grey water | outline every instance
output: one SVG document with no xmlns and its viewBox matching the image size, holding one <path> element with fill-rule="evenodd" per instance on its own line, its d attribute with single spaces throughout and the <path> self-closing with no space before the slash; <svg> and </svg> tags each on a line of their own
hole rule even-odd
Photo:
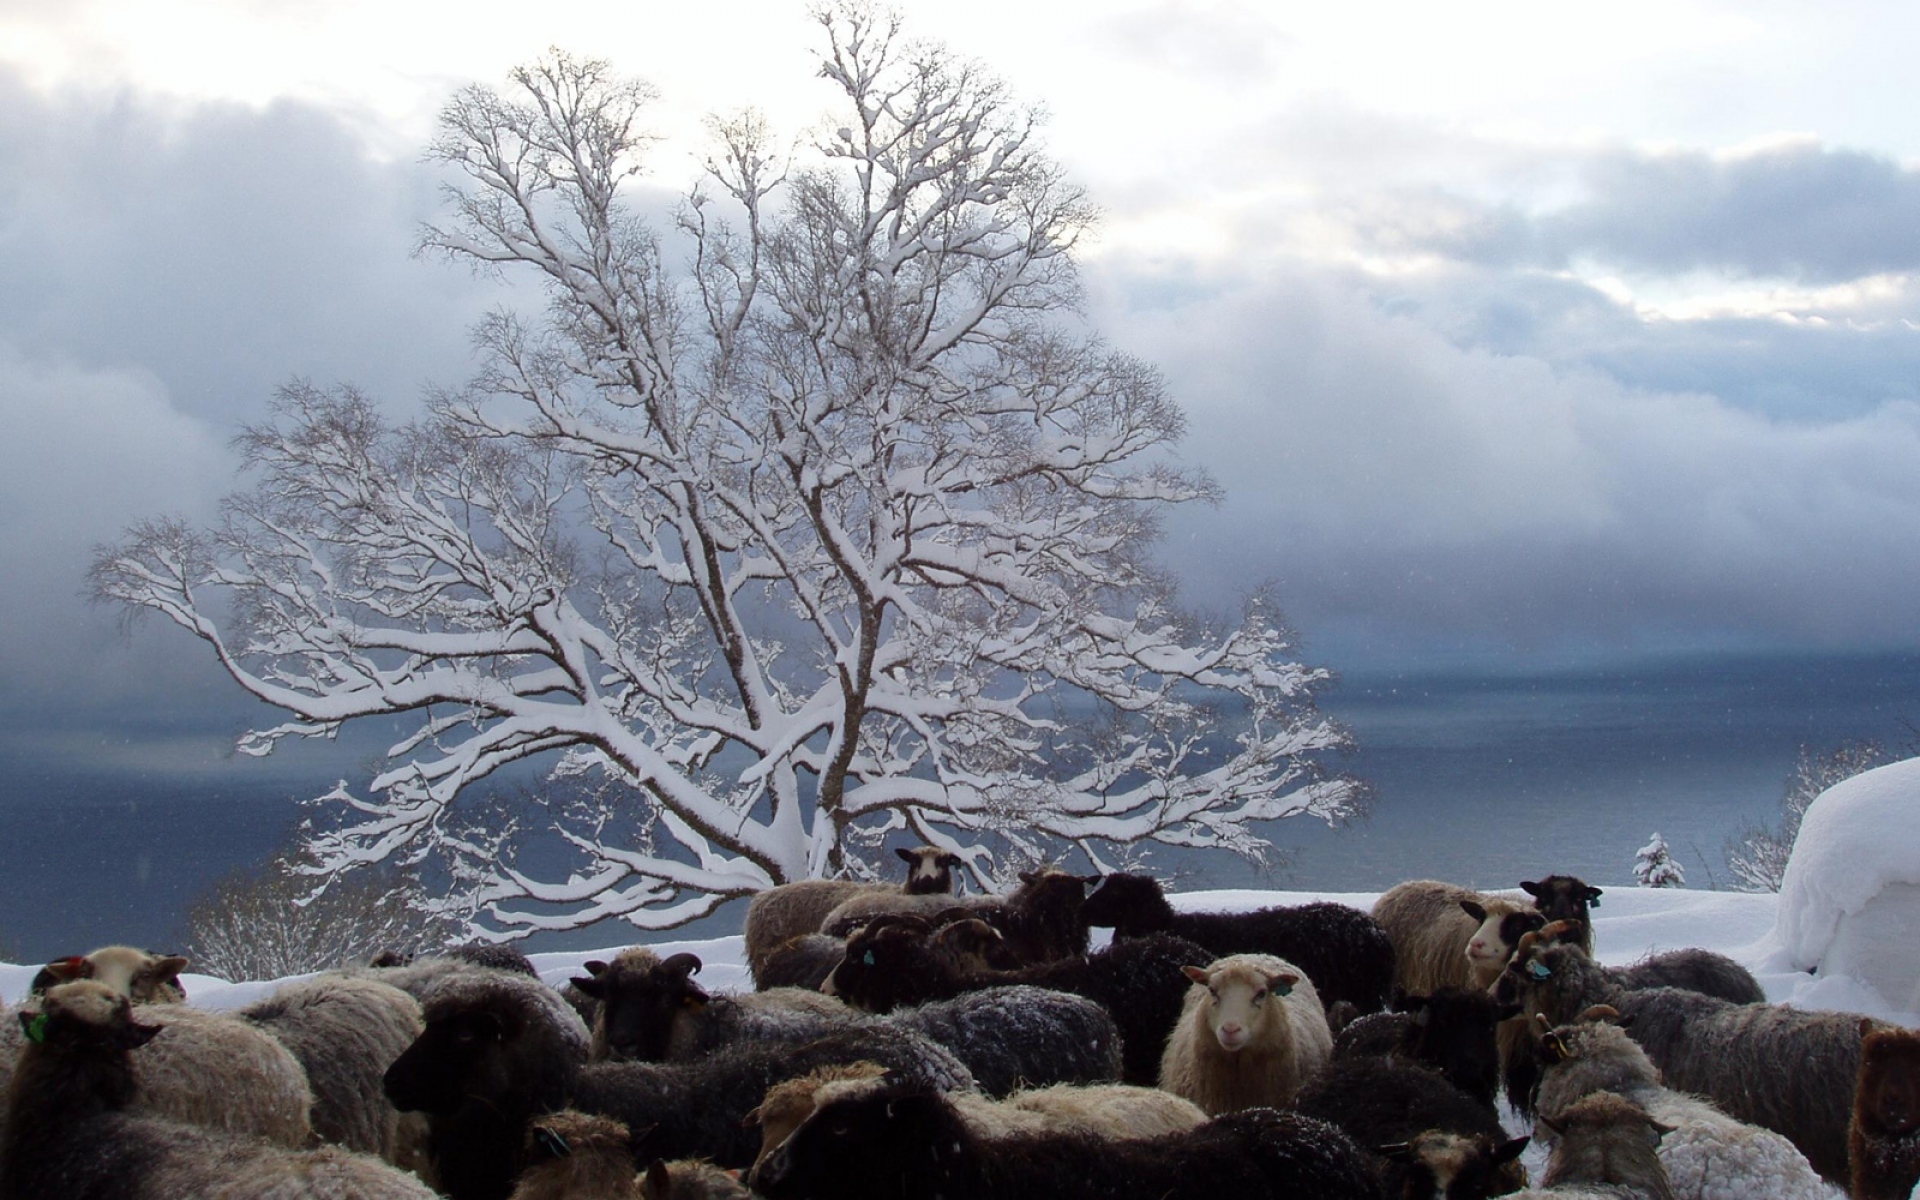
<svg viewBox="0 0 1920 1200">
<path fill-rule="evenodd" d="M 1721 843 L 1745 821 L 1773 819 L 1785 780 L 1803 746 L 1822 751 L 1847 739 L 1872 738 L 1892 749 L 1911 742 L 1920 713 L 1920 655 L 1720 655 L 1594 664 L 1513 664 L 1414 671 L 1355 670 L 1323 697 L 1322 708 L 1352 728 L 1358 749 L 1334 767 L 1370 781 L 1377 796 L 1372 816 L 1334 831 L 1301 818 L 1274 824 L 1270 836 L 1287 852 L 1285 864 L 1259 870 L 1235 858 L 1157 850 L 1149 862 L 1181 887 L 1266 886 L 1332 891 L 1376 891 L 1406 878 L 1437 877 L 1490 887 L 1564 870 L 1605 886 L 1630 886 L 1634 853 L 1656 829 L 1667 838 L 1693 887 L 1725 882 Z M 343 748 L 336 756 L 315 750 L 289 768 L 237 758 L 194 773 L 6 753 L 0 765 L 0 952 L 38 961 L 114 940 L 164 947 L 179 942 L 187 905 L 227 871 L 263 860 L 282 844 L 301 814 L 297 800 L 364 773 L 365 763 Z M 532 949 L 605 945 L 641 939 L 625 926 L 542 936 Z M 738 905 L 703 922 L 702 937 L 738 928 Z"/>
</svg>

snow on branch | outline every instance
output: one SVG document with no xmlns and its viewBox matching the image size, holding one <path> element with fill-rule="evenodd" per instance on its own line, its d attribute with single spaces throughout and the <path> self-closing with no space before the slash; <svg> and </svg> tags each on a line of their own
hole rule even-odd
<svg viewBox="0 0 1920 1200">
<path fill-rule="evenodd" d="M 476 329 L 483 357 L 476 379 L 397 424 L 355 391 L 290 384 L 267 422 L 242 434 L 249 478 L 212 531 L 156 519 L 98 553 L 92 581 L 101 598 L 165 616 L 204 640 L 240 686 L 290 716 L 242 740 L 249 754 L 372 719 L 402 728 L 363 789 L 337 788 L 304 852 L 321 879 L 373 863 L 438 859 L 458 888 L 437 905 L 498 939 L 612 918 L 662 928 L 777 883 L 825 873 L 870 875 L 866 853 L 900 829 L 963 850 L 977 873 L 1050 849 L 1152 841 L 1262 856 L 1268 822 L 1303 815 L 1336 822 L 1361 808 L 1365 789 L 1320 767 L 1347 735 L 1312 707 L 1326 672 L 1300 665 L 1271 605 L 1252 601 L 1237 621 L 1210 628 L 1181 615 L 1150 554 L 1168 505 L 1218 498 L 1205 473 L 1168 465 L 1185 420 L 1154 370 L 1076 330 L 1074 248 L 1096 214 L 1041 146 L 1038 122 L 983 68 L 902 36 L 896 19 L 851 5 L 824 11 L 821 74 L 841 95 L 822 142 L 783 160 L 765 120 L 751 112 L 716 121 L 707 176 L 661 230 L 640 219 L 622 196 L 651 145 L 643 123 L 651 92 L 602 62 L 555 52 L 512 73 L 506 89 L 465 88 L 447 105 L 431 155 L 457 169 L 446 220 L 422 233 L 425 250 L 546 282 L 545 314 L 494 314 Z M 499 816 L 478 800 L 520 763 L 545 772 L 541 822 Z M 577 863 L 559 879 L 520 866 L 519 845 L 545 828 Z"/>
</svg>

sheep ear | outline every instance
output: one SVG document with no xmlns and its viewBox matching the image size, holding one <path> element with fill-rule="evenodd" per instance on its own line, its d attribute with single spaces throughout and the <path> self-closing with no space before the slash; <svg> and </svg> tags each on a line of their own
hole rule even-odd
<svg viewBox="0 0 1920 1200">
<path fill-rule="evenodd" d="M 536 1125 L 532 1131 L 532 1140 L 535 1147 L 545 1158 L 556 1159 L 567 1157 L 571 1152 L 571 1147 L 562 1135 L 548 1126 Z"/>
<path fill-rule="evenodd" d="M 756 1106 L 741 1118 L 740 1124 L 741 1128 L 753 1128 L 762 1125 L 762 1107 Z"/>
<path fill-rule="evenodd" d="M 1491 1160 L 1496 1164 L 1503 1164 L 1518 1158 L 1531 1140 L 1530 1136 L 1523 1135 L 1501 1143 L 1495 1150 Z"/>
<path fill-rule="evenodd" d="M 129 1051 L 134 1050 L 149 1043 L 162 1032 L 162 1027 L 131 1023 L 116 1032 L 114 1041 L 122 1048 Z"/>
<path fill-rule="evenodd" d="M 605 1000 L 606 983 L 604 979 L 592 977 L 571 977 L 568 982 L 589 998 Z"/>
<path fill-rule="evenodd" d="M 1020 872 L 1018 875 L 1020 882 L 1025 885 L 1033 885 L 1039 880 L 1040 874 L 1036 872 Z"/>
<path fill-rule="evenodd" d="M 177 976 L 190 965 L 190 960 L 184 956 L 170 955 L 157 960 L 141 972 L 141 976 L 156 986 L 171 984 L 177 985 Z"/>
<path fill-rule="evenodd" d="M 607 972 L 610 968 L 607 962 L 599 960 L 588 960 L 583 965 L 585 970 L 592 976 L 600 976 Z"/>
<path fill-rule="evenodd" d="M 1463 900 L 1459 902 L 1460 908 L 1477 921 L 1484 922 L 1487 918 L 1487 913 L 1484 907 L 1475 901 Z"/>
<path fill-rule="evenodd" d="M 1591 886 L 1587 888 L 1585 895 L 1590 907 L 1600 907 L 1600 898 L 1603 893 L 1603 889 Z"/>
<path fill-rule="evenodd" d="M 1541 897 L 1542 891 L 1541 884 L 1537 881 L 1523 881 L 1518 885 L 1522 890 L 1537 900 Z"/>
<path fill-rule="evenodd" d="M 1666 1124 L 1651 1119 L 1647 1122 L 1651 1128 L 1663 1137 L 1676 1131 L 1677 1126 Z"/>
<path fill-rule="evenodd" d="M 1205 985 L 1209 982 L 1209 973 L 1206 968 L 1188 965 L 1181 968 L 1184 973 L 1192 982 Z"/>
<path fill-rule="evenodd" d="M 1281 973 L 1269 977 L 1269 987 L 1272 992 L 1281 996 L 1288 996 L 1300 980 L 1300 976 L 1289 973 Z"/>
<path fill-rule="evenodd" d="M 57 981 L 63 983 L 91 977 L 93 972 L 92 963 L 82 956 L 70 956 L 46 964 L 43 970 Z"/>
<path fill-rule="evenodd" d="M 905 862 L 911 864 L 917 862 L 917 856 L 912 850 L 904 847 L 896 847 L 896 855 Z"/>
</svg>

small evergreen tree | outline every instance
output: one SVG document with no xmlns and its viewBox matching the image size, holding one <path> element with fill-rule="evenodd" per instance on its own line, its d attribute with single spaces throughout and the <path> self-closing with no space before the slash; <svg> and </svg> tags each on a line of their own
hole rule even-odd
<svg viewBox="0 0 1920 1200">
<path fill-rule="evenodd" d="M 1639 886 L 1656 888 L 1673 887 L 1683 887 L 1685 883 L 1684 873 L 1680 865 L 1673 859 L 1668 845 L 1660 833 L 1656 831 L 1652 835 L 1650 842 L 1638 851 L 1634 873 Z"/>
</svg>

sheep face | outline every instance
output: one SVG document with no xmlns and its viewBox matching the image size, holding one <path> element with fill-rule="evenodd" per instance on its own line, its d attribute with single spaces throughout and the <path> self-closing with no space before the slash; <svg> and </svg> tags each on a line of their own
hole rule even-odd
<svg viewBox="0 0 1920 1200">
<path fill-rule="evenodd" d="M 945 976 L 947 967 L 929 947 L 931 927 L 924 919 L 904 916 L 889 916 L 876 919 L 849 937 L 845 955 L 822 989 L 854 1006 L 872 1012 L 887 1012 L 898 1006 L 935 998 L 917 985 L 925 978 Z"/>
<path fill-rule="evenodd" d="M 1469 940 L 1465 949 L 1466 956 L 1482 979 L 1492 977 L 1506 962 L 1523 935 L 1541 928 L 1546 922 L 1546 917 L 1536 911 L 1491 912 L 1475 901 L 1461 901 L 1460 908 L 1481 924 Z"/>
<path fill-rule="evenodd" d="M 897 848 L 896 853 L 908 866 L 908 875 L 903 890 L 909 894 L 948 894 L 953 891 L 954 881 L 953 870 L 963 864 L 963 860 L 956 854 L 933 847 L 923 846 L 914 848 Z"/>
<path fill-rule="evenodd" d="M 600 1001 L 594 1029 L 596 1054 L 612 1061 L 663 1061 L 667 1058 L 675 1022 L 682 1013 L 697 1014 L 711 1001 L 709 995 L 689 977 L 703 966 L 697 956 L 682 952 L 646 968 L 616 962 L 587 977 L 577 977 L 569 981 L 581 992 Z"/>
<path fill-rule="evenodd" d="M 1535 908 L 1549 921 L 1566 919 L 1577 920 L 1584 924 L 1590 922 L 1590 908 L 1598 906 L 1604 890 L 1589 885 L 1575 877 L 1563 875 L 1550 875 L 1538 881 L 1522 881 L 1520 888 L 1534 898 Z"/>
<path fill-rule="evenodd" d="M 762 1165 L 755 1176 L 755 1188 L 773 1200 L 827 1200 L 840 1196 L 865 1196 L 920 1192 L 915 1182 L 937 1167 L 939 1154 L 953 1139 L 943 1135 L 945 1113 L 938 1098 L 925 1092 L 879 1089 L 872 1092 L 848 1096 L 820 1105 Z"/>
<path fill-rule="evenodd" d="M 1523 1152 L 1530 1139 L 1524 1136 L 1501 1142 L 1485 1135 L 1468 1136 L 1436 1130 L 1419 1133 L 1404 1143 L 1380 1147 L 1378 1152 L 1392 1164 L 1388 1176 L 1397 1186 L 1391 1194 L 1410 1200 L 1482 1200 L 1513 1190 L 1513 1182 L 1507 1166 Z"/>
<path fill-rule="evenodd" d="M 1868 1034 L 1863 1044 L 1860 1072 L 1855 1104 L 1855 1120 L 1864 1128 L 1877 1136 L 1903 1136 L 1920 1127 L 1920 1036 L 1905 1030 L 1883 1030 Z"/>
<path fill-rule="evenodd" d="M 1275 998 L 1289 994 L 1300 977 L 1289 972 L 1271 973 L 1243 964 L 1233 964 L 1226 967 L 1210 969 L 1190 966 L 1182 969 L 1190 979 L 1208 989 L 1205 1020 L 1223 1050 L 1233 1054 L 1243 1049 L 1254 1039 L 1255 1032 L 1267 1020 L 1266 1011 Z"/>
<path fill-rule="evenodd" d="M 429 1009 L 424 1031 L 384 1073 L 383 1088 L 396 1108 L 441 1116 L 453 1114 L 469 1102 L 487 1103 L 491 1098 L 505 1098 L 517 1090 L 511 1046 L 526 1031 L 521 1015 L 504 1006 L 460 1005 Z"/>
</svg>

